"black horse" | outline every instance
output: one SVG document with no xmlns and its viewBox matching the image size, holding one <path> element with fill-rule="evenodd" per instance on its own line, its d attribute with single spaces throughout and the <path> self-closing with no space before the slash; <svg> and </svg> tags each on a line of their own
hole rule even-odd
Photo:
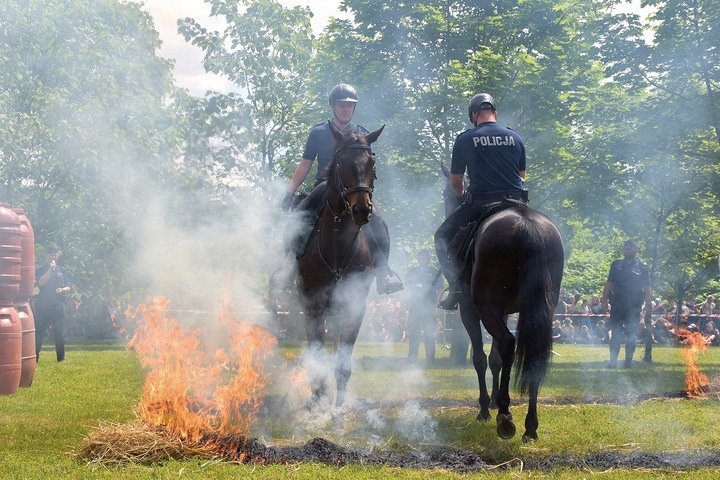
<svg viewBox="0 0 720 480">
<path fill-rule="evenodd" d="M 471 339 L 474 367 L 478 376 L 480 413 L 477 420 L 490 421 L 490 406 L 498 406 L 497 431 L 502 438 L 512 438 L 516 430 L 510 410 L 509 384 L 512 367 L 515 360 L 521 394 L 528 391 L 529 401 L 523 440 L 537 439 L 537 398 L 540 385 L 547 371 L 552 350 L 552 325 L 554 310 L 558 300 L 564 264 L 564 254 L 561 236 L 556 226 L 547 216 L 527 206 L 516 204 L 496 213 L 483 222 L 475 233 L 468 263 L 463 276 L 463 295 L 460 304 L 461 319 Z M 493 338 L 489 364 L 493 380 L 492 398 L 488 393 L 485 378 L 489 360 L 483 349 L 481 323 Z M 519 312 L 516 336 L 507 328 L 507 315 Z M 452 192 L 448 193 L 444 192 L 446 208 L 457 202 Z"/>
<path fill-rule="evenodd" d="M 480 381 L 480 419 L 488 420 L 490 399 L 484 386 L 484 377 L 487 366 L 484 354 L 478 355 L 482 350 L 481 321 L 492 338 L 501 360 L 500 380 L 496 398 L 498 408 L 497 431 L 502 438 L 511 438 L 516 433 L 510 410 L 509 383 L 511 370 L 515 359 L 520 392 L 529 394 L 528 412 L 525 421 L 524 440 L 537 439 L 537 399 L 539 387 L 547 372 L 552 351 L 552 325 L 554 310 L 558 300 L 564 264 L 564 254 L 561 236 L 554 223 L 543 214 L 527 206 L 516 206 L 498 212 L 485 220 L 474 236 L 470 265 L 465 274 L 463 299 L 460 303 L 461 317 L 473 344 L 473 362 Z M 519 312 L 516 335 L 512 334 L 506 324 L 506 315 Z"/>
<path fill-rule="evenodd" d="M 354 133 L 344 135 L 330 124 L 332 133 L 336 141 L 336 150 L 327 172 L 327 189 L 322 202 L 323 210 L 308 242 L 305 252 L 298 260 L 299 290 L 305 316 L 305 326 L 309 358 L 307 365 L 314 402 L 327 395 L 327 376 L 323 359 L 326 336 L 332 338 L 337 346 L 335 372 L 337 394 L 336 405 L 342 406 L 347 383 L 351 374 L 351 356 L 366 309 L 366 298 L 374 278 L 372 255 L 362 226 L 368 223 L 373 210 L 372 198 L 375 175 L 375 159 L 370 146 L 381 134 L 382 128 L 366 136 Z"/>
</svg>

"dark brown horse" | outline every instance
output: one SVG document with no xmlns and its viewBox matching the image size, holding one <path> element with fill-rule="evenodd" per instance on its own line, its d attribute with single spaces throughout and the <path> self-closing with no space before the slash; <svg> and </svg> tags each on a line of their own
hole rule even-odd
<svg viewBox="0 0 720 480">
<path fill-rule="evenodd" d="M 537 439 L 537 398 L 540 385 L 548 369 L 552 347 L 551 323 L 558 299 L 564 264 L 562 239 L 554 223 L 543 214 L 527 206 L 514 206 L 496 213 L 485 220 L 475 234 L 469 264 L 464 274 L 463 297 L 460 303 L 461 318 L 470 337 L 473 349 L 473 363 L 478 377 L 480 390 L 480 413 L 477 420 L 490 421 L 489 409 L 491 401 L 485 382 L 487 359 L 483 350 L 480 321 L 493 339 L 491 362 L 492 367 L 494 355 L 499 355 L 501 368 L 498 387 L 496 368 L 491 368 L 498 393 L 493 392 L 498 407 L 497 432 L 504 439 L 513 438 L 516 429 L 509 408 L 510 403 L 509 388 L 511 369 L 515 360 L 517 379 L 521 393 L 528 392 L 529 400 L 523 440 Z M 507 327 L 507 314 L 519 313 L 515 337 Z"/>
<path fill-rule="evenodd" d="M 374 277 L 372 256 L 362 226 L 368 223 L 373 210 L 372 197 L 375 174 L 375 159 L 370 146 L 381 134 L 382 128 L 366 136 L 354 133 L 343 135 L 330 124 L 336 143 L 336 150 L 327 172 L 327 188 L 323 201 L 323 210 L 305 251 L 298 261 L 298 271 L 301 301 L 304 307 L 308 357 L 307 366 L 314 402 L 327 395 L 327 377 L 324 347 L 327 336 L 333 339 L 336 345 L 335 377 L 337 393 L 336 404 L 342 406 L 347 383 L 351 374 L 351 356 L 365 313 L 367 296 Z"/>
</svg>

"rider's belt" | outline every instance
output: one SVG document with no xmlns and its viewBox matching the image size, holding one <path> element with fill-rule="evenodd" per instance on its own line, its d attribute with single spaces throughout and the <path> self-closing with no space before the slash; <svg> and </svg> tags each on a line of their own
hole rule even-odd
<svg viewBox="0 0 720 480">
<path fill-rule="evenodd" d="M 506 198 L 522 201 L 527 203 L 527 194 L 521 190 L 516 190 L 512 191 L 498 192 L 492 194 L 480 195 L 469 193 L 471 192 L 466 192 L 463 203 L 470 205 L 474 204 L 483 205 L 495 202 L 499 202 Z"/>
</svg>

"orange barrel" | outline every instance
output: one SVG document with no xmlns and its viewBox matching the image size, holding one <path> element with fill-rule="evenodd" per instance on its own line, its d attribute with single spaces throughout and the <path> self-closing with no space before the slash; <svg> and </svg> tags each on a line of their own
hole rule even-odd
<svg viewBox="0 0 720 480">
<path fill-rule="evenodd" d="M 22 332 L 21 367 L 20 387 L 29 387 L 33 382 L 37 362 L 36 357 L 35 338 L 36 332 L 33 314 L 29 303 L 27 302 L 15 304 L 21 326 Z"/>
<path fill-rule="evenodd" d="M 22 327 L 17 312 L 13 306 L 0 306 L 0 395 L 14 394 L 19 388 L 21 373 L 22 339 Z"/>
<path fill-rule="evenodd" d="M 21 237 L 21 227 L 20 220 L 17 214 L 12 210 L 8 204 L 0 203 L 0 306 L 12 306 L 13 300 L 20 290 L 21 264 L 21 252 L 22 248 Z"/>
<path fill-rule="evenodd" d="M 20 223 L 21 241 L 21 275 L 20 288 L 15 301 L 24 301 L 30 298 L 33 294 L 35 281 L 35 256 L 34 233 L 32 226 L 23 209 L 15 207 L 14 212 L 18 215 Z"/>
</svg>

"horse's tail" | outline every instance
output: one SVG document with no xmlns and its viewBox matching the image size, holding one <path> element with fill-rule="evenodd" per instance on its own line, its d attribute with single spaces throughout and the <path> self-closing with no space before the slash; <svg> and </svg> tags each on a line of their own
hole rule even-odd
<svg viewBox="0 0 720 480">
<path fill-rule="evenodd" d="M 543 380 L 548 370 L 552 348 L 552 323 L 554 312 L 552 279 L 549 265 L 548 248 L 537 223 L 525 217 L 517 225 L 517 231 L 520 236 L 519 269 L 519 295 L 520 299 L 519 314 L 516 337 L 516 377 L 521 394 L 525 392 L 534 381 L 539 385 Z"/>
</svg>

